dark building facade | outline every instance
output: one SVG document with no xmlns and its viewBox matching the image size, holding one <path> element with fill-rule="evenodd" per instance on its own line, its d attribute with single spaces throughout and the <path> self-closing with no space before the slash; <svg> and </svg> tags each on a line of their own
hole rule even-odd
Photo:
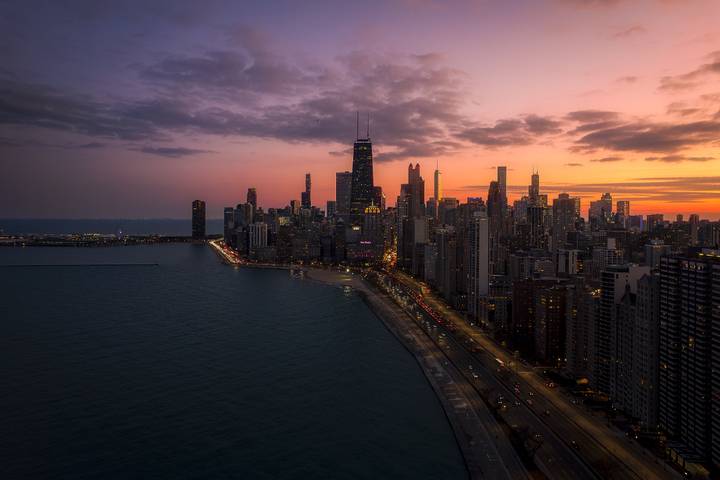
<svg viewBox="0 0 720 480">
<path fill-rule="evenodd" d="M 720 424 L 714 415 L 718 414 L 720 372 L 716 369 L 720 352 L 720 343 L 718 322 L 720 318 L 720 257 L 700 255 L 696 258 L 682 257 L 665 257 L 661 258 L 660 317 L 659 423 L 675 443 L 675 449 L 691 459 L 696 458 L 703 462 L 712 462 L 716 468 L 720 466 Z"/>
<path fill-rule="evenodd" d="M 305 191 L 301 193 L 301 204 L 302 208 L 310 209 L 312 207 L 311 192 L 311 174 L 306 172 L 305 179 Z"/>
<path fill-rule="evenodd" d="M 351 202 L 352 180 L 353 176 L 351 172 L 336 172 L 336 212 L 341 215 L 345 215 L 350 213 L 351 206 Z"/>
<path fill-rule="evenodd" d="M 204 201 L 200 200 L 195 200 L 192 204 L 192 239 L 204 239 L 206 235 L 206 206 Z"/>
<path fill-rule="evenodd" d="M 363 214 L 365 209 L 373 202 L 374 195 L 373 170 L 372 144 L 369 138 L 362 139 L 358 138 L 354 143 L 351 191 L 351 213 L 359 214 Z"/>
</svg>

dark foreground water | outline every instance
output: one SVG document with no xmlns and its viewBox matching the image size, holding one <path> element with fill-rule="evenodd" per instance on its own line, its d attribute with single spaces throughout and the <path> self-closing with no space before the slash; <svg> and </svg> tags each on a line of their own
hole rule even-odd
<svg viewBox="0 0 720 480">
<path fill-rule="evenodd" d="M 219 263 L 209 247 L 184 244 L 84 249 L 48 248 L 0 248 L 0 264 L 160 263 L 150 267 L 0 267 L 0 478 L 92 478 L 96 479 L 165 478 L 464 478 L 466 473 L 451 430 L 439 404 L 417 364 L 358 297 L 337 288 L 291 278 L 283 271 L 237 270 Z"/>
</svg>

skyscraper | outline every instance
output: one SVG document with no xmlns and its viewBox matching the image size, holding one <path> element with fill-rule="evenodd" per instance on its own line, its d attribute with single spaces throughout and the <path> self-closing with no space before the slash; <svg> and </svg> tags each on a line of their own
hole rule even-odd
<svg viewBox="0 0 720 480">
<path fill-rule="evenodd" d="M 616 202 L 616 211 L 617 215 L 626 218 L 630 216 L 630 202 L 626 200 L 620 200 Z"/>
<path fill-rule="evenodd" d="M 200 200 L 196 200 L 192 202 L 192 238 L 197 240 L 206 238 L 206 206 L 204 201 Z"/>
<path fill-rule="evenodd" d="M 232 245 L 233 242 L 232 237 L 233 232 L 235 228 L 235 211 L 233 207 L 225 207 L 223 221 L 224 219 L 224 234 L 223 238 L 225 243 L 228 245 Z"/>
<path fill-rule="evenodd" d="M 610 193 L 607 192 L 602 194 L 601 199 L 597 201 L 591 201 L 588 213 L 588 219 L 593 226 L 606 224 L 612 213 L 612 197 Z"/>
<path fill-rule="evenodd" d="M 720 255 L 708 253 L 694 258 L 665 257 L 661 259 L 660 287 L 659 388 L 659 422 L 668 435 L 680 444 L 680 450 L 720 466 L 720 421 L 717 417 L 720 410 L 717 399 L 720 394 L 720 377 L 718 356 L 720 351 L 720 337 L 717 333 L 717 326 L 720 319 Z"/>
<path fill-rule="evenodd" d="M 366 138 L 359 138 L 359 130 L 358 137 L 354 143 L 353 154 L 352 180 L 351 191 L 351 213 L 363 215 L 365 208 L 372 204 L 374 191 L 373 174 L 372 145 L 369 134 L 369 120 Z"/>
<path fill-rule="evenodd" d="M 575 230 L 575 201 L 566 193 L 561 193 L 553 202 L 553 214 L 552 218 L 553 222 L 552 229 L 552 246 L 553 250 L 564 248 L 566 241 L 568 232 Z"/>
<path fill-rule="evenodd" d="M 301 204 L 303 208 L 309 209 L 312 207 L 311 194 L 311 174 L 306 172 L 305 179 L 305 191 L 301 193 Z"/>
<path fill-rule="evenodd" d="M 420 174 L 420 167 L 417 163 L 414 168 L 411 162 L 408 167 L 408 178 L 409 192 L 411 196 L 409 206 L 409 216 L 413 218 L 417 218 L 424 215 L 424 211 L 425 197 L 424 199 L 425 185 L 424 180 Z"/>
<path fill-rule="evenodd" d="M 336 172 L 336 210 L 338 214 L 346 214 L 350 213 L 351 207 L 351 202 L 352 180 L 353 176 L 351 172 L 345 171 L 345 172 Z"/>
<path fill-rule="evenodd" d="M 489 245 L 490 239 L 489 234 L 488 219 L 484 211 L 474 212 L 469 231 L 470 265 L 468 279 L 468 308 L 469 314 L 475 318 L 479 318 L 483 311 L 482 302 L 489 292 Z"/>
<path fill-rule="evenodd" d="M 528 189 L 529 195 L 528 195 L 531 203 L 538 203 L 539 199 L 540 185 L 539 173 L 534 171 L 531 177 L 531 183 Z"/>
<path fill-rule="evenodd" d="M 257 209 L 257 193 L 256 188 L 252 187 L 248 188 L 247 195 L 246 203 L 253 205 L 253 209 Z"/>
<path fill-rule="evenodd" d="M 699 215 L 695 214 L 691 214 L 689 218 L 690 236 L 690 243 L 693 247 L 698 244 L 698 238 L 699 226 L 700 222 Z"/>
<path fill-rule="evenodd" d="M 507 209 L 508 202 L 507 199 L 507 166 L 497 166 L 497 181 L 501 199 L 501 208 L 504 213 Z"/>
<path fill-rule="evenodd" d="M 627 285 L 632 293 L 636 293 L 638 279 L 651 272 L 648 266 L 627 265 L 609 265 L 601 273 L 601 291 L 599 315 L 596 322 L 594 334 L 594 341 L 595 355 L 593 369 L 593 380 L 597 389 L 611 396 L 615 396 L 616 379 L 615 375 L 616 367 L 618 334 L 617 329 L 617 307 L 625 294 Z"/>
<path fill-rule="evenodd" d="M 443 196 L 442 185 L 441 171 L 439 169 L 439 165 L 437 165 L 434 174 L 434 197 L 437 204 L 441 201 Z"/>
</svg>

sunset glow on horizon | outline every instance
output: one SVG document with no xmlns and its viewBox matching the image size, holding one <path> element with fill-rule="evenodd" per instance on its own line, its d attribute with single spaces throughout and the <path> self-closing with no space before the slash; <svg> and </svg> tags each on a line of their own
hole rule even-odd
<svg viewBox="0 0 720 480">
<path fill-rule="evenodd" d="M 94 2 L 48 3 L 34 9 L 23 3 L 0 5 L 2 65 L 0 69 L 0 218 L 185 218 L 193 198 L 206 199 L 209 218 L 221 218 L 223 208 L 244 201 L 247 188 L 256 186 L 261 207 L 282 207 L 300 198 L 306 171 L 313 177 L 313 203 L 322 208 L 335 197 L 335 173 L 351 169 L 356 116 L 369 114 L 375 161 L 375 184 L 381 186 L 391 207 L 412 163 L 419 163 L 430 197 L 433 171 L 439 162 L 446 197 L 485 197 L 497 165 L 507 165 L 509 201 L 526 194 L 532 170 L 539 170 L 541 191 L 551 199 L 561 192 L 581 197 L 584 216 L 591 201 L 610 191 L 614 200 L 630 200 L 632 214 L 700 214 L 701 218 L 720 219 L 720 1 L 590 0 L 444 2 L 406 0 L 393 2 L 315 2 L 313 8 L 288 1 L 284 7 L 242 2 L 169 2 L 149 7 L 138 1 L 99 6 Z"/>
</svg>

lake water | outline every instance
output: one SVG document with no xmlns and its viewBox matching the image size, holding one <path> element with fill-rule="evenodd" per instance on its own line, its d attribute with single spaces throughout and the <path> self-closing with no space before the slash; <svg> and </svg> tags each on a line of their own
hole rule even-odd
<svg viewBox="0 0 720 480">
<path fill-rule="evenodd" d="M 455 439 L 439 403 L 415 361 L 357 296 L 335 287 L 292 278 L 284 271 L 234 269 L 220 263 L 209 247 L 185 244 L 100 248 L 0 248 L 0 304 L 0 478 L 126 479 L 131 478 L 467 478 Z M 156 263 L 160 266 L 59 266 L 104 263 Z M 59 265 L 11 267 L 7 264 Z"/>
<path fill-rule="evenodd" d="M 91 233 L 123 235 L 148 235 L 153 234 L 171 236 L 191 236 L 191 218 L 186 219 L 0 219 L 0 234 L 16 235 L 29 234 L 68 234 Z M 206 224 L 206 234 L 223 234 L 223 219 L 207 219 Z"/>
</svg>

